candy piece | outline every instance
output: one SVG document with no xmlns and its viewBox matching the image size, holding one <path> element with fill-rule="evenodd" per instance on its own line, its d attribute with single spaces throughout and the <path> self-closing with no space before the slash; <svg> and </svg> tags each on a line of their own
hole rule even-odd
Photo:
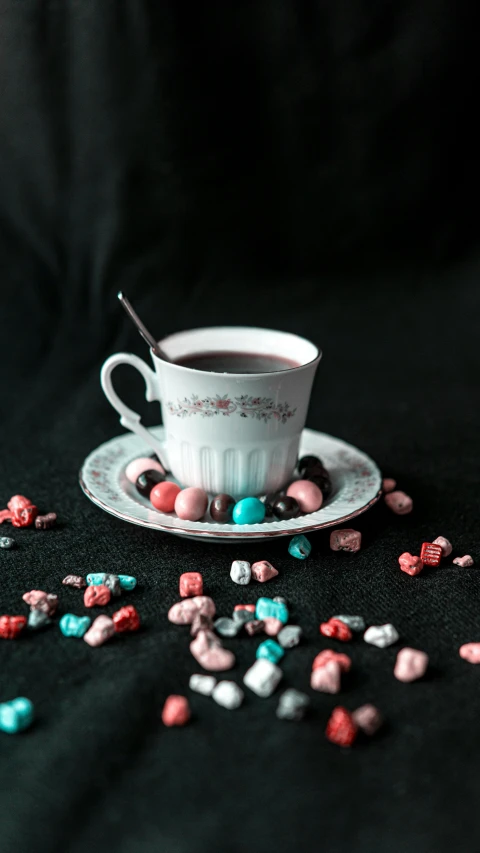
<svg viewBox="0 0 480 853">
<path fill-rule="evenodd" d="M 73 614 L 67 613 L 60 619 L 59 624 L 60 630 L 65 637 L 69 637 L 82 638 L 91 625 L 91 621 L 90 617 L 79 617 Z"/>
<path fill-rule="evenodd" d="M 230 669 L 235 665 L 235 655 L 229 650 L 223 648 L 219 639 L 216 635 L 211 632 L 205 631 L 199 631 L 196 638 L 190 643 L 190 650 L 193 656 L 202 667 L 210 671 L 222 671 Z"/>
<path fill-rule="evenodd" d="M 111 638 L 115 633 L 115 627 L 112 619 L 103 613 L 96 618 L 89 629 L 84 635 L 83 640 L 92 647 L 96 647 L 100 646 Z"/>
<path fill-rule="evenodd" d="M 281 497 L 277 498 L 272 507 L 273 513 L 276 518 L 280 520 L 289 520 L 300 515 L 300 508 L 296 498 L 289 496 Z"/>
<path fill-rule="evenodd" d="M 333 660 L 339 665 L 341 672 L 349 672 L 351 668 L 351 660 L 349 656 L 345 654 L 337 652 L 331 649 L 326 649 L 318 653 L 314 659 L 312 665 L 312 671 L 323 667 L 331 661 Z"/>
<path fill-rule="evenodd" d="M 9 511 L 13 513 L 18 512 L 23 509 L 33 506 L 32 501 L 28 498 L 22 495 L 14 495 L 9 499 L 7 506 Z"/>
<path fill-rule="evenodd" d="M 272 695 L 281 680 L 283 676 L 282 670 L 273 663 L 265 658 L 257 658 L 254 664 L 247 671 L 244 676 L 243 681 L 246 686 L 261 698 L 267 698 Z"/>
<path fill-rule="evenodd" d="M 287 605 L 287 600 L 285 597 L 276 595 L 272 599 L 272 601 L 275 602 Z"/>
<path fill-rule="evenodd" d="M 122 574 L 117 576 L 121 587 L 124 590 L 131 591 L 136 587 L 137 583 L 137 579 L 133 576 L 125 575 Z"/>
<path fill-rule="evenodd" d="M 110 590 L 112 597 L 119 597 L 121 594 L 121 587 L 119 579 L 117 575 L 111 574 L 106 574 L 103 584 Z"/>
<path fill-rule="evenodd" d="M 210 676 L 201 674 L 191 674 L 189 681 L 189 686 L 192 691 L 199 693 L 205 696 L 210 696 L 215 688 L 217 682 L 214 676 Z"/>
<path fill-rule="evenodd" d="M 76 575 L 67 575 L 62 582 L 63 585 L 71 586 L 75 588 L 84 588 L 88 585 L 86 581 L 83 577 Z"/>
<path fill-rule="evenodd" d="M 413 507 L 413 501 L 409 496 L 402 491 L 394 491 L 385 495 L 384 499 L 386 504 L 395 514 L 402 515 L 410 513 Z"/>
<path fill-rule="evenodd" d="M 1 537 L 0 538 L 0 548 L 5 549 L 10 549 L 14 547 L 16 543 L 14 539 L 10 537 L 3 536 Z"/>
<path fill-rule="evenodd" d="M 176 497 L 174 509 L 178 517 L 184 520 L 199 521 L 206 513 L 208 506 L 208 495 L 203 489 L 196 487 L 190 487 L 180 491 Z"/>
<path fill-rule="evenodd" d="M 462 567 L 469 567 L 473 565 L 474 563 L 473 558 L 469 555 L 463 555 L 465 556 L 455 558 L 453 561 L 454 564 L 459 566 Z"/>
<path fill-rule="evenodd" d="M 25 593 L 22 597 L 25 602 L 30 606 L 32 610 L 36 609 L 46 613 L 50 616 L 54 614 L 58 605 L 58 596 L 52 594 L 48 594 L 39 590 L 32 590 L 32 591 Z"/>
<path fill-rule="evenodd" d="M 333 531 L 330 535 L 330 548 L 334 551 L 345 551 L 351 553 L 355 553 L 359 551 L 361 546 L 361 540 L 362 536 L 359 531 L 352 529 L 340 529 Z"/>
<path fill-rule="evenodd" d="M 273 618 L 278 619 L 284 624 L 288 623 L 289 613 L 287 605 L 281 602 L 275 602 L 271 599 L 266 597 L 262 597 L 258 599 L 256 606 L 255 615 L 257 619 Z"/>
<path fill-rule="evenodd" d="M 394 674 L 397 679 L 403 682 L 411 682 L 419 679 L 425 674 L 428 664 L 429 659 L 427 654 L 422 651 L 404 646 L 398 653 L 394 669 Z"/>
<path fill-rule="evenodd" d="M 337 706 L 332 712 L 326 728 L 326 736 L 329 741 L 337 745 L 344 747 L 350 747 L 356 739 L 357 733 L 357 727 L 351 714 L 343 706 Z"/>
<path fill-rule="evenodd" d="M 324 468 L 322 461 L 317 457 L 313 455 L 305 455 L 298 460 L 297 467 L 298 472 L 301 476 L 306 475 L 310 469 L 320 466 Z"/>
<path fill-rule="evenodd" d="M 279 703 L 276 710 L 276 715 L 278 719 L 298 721 L 302 720 L 310 704 L 310 700 L 307 695 L 293 688 L 289 688 L 280 696 Z"/>
<path fill-rule="evenodd" d="M 127 605 L 112 614 L 112 620 L 114 624 L 115 631 L 118 633 L 129 632 L 133 632 L 138 630 L 140 626 L 140 618 L 136 608 L 131 605 Z"/>
<path fill-rule="evenodd" d="M 279 493 L 272 493 L 262 496 L 260 499 L 263 504 L 265 508 L 265 516 L 269 518 L 273 516 L 273 505 L 279 497 Z"/>
<path fill-rule="evenodd" d="M 89 573 L 86 577 L 87 584 L 95 586 L 96 585 L 103 585 L 107 576 L 106 573 Z"/>
<path fill-rule="evenodd" d="M 279 574 L 278 570 L 274 568 L 270 562 L 266 560 L 263 560 L 253 563 L 251 567 L 252 576 L 255 580 L 262 583 L 274 578 Z"/>
<path fill-rule="evenodd" d="M 420 558 L 424 565 L 427 565 L 435 567 L 439 566 L 443 555 L 442 549 L 440 545 L 436 545 L 432 543 L 423 543 L 421 547 Z"/>
<path fill-rule="evenodd" d="M 295 625 L 287 625 L 281 629 L 277 636 L 278 643 L 285 649 L 292 648 L 298 645 L 302 636 L 302 627 Z"/>
<path fill-rule="evenodd" d="M 214 628 L 219 635 L 223 637 L 235 637 L 240 631 L 242 627 L 242 623 L 233 619 L 226 617 L 218 618 L 214 623 Z"/>
<path fill-rule="evenodd" d="M 442 551 L 442 556 L 445 557 L 449 556 L 452 552 L 452 545 L 449 540 L 442 536 L 438 536 L 435 540 L 434 539 L 432 544 L 440 546 Z"/>
<path fill-rule="evenodd" d="M 235 499 L 228 494 L 222 493 L 213 498 L 210 505 L 210 514 L 213 520 L 218 523 L 228 523 L 232 521 L 233 509 L 235 505 Z"/>
<path fill-rule="evenodd" d="M 135 481 L 135 487 L 138 493 L 148 499 L 153 488 L 159 483 L 165 481 L 166 477 L 164 473 L 154 469 L 149 469 L 142 472 Z"/>
<path fill-rule="evenodd" d="M 182 598 L 188 597 L 199 596 L 203 595 L 203 579 L 201 574 L 197 572 L 186 572 L 181 575 L 179 581 L 179 593 Z"/>
<path fill-rule="evenodd" d="M 385 648 L 393 644 L 398 641 L 399 635 L 395 628 L 391 623 L 378 626 L 372 626 L 368 628 L 364 635 L 364 640 L 369 643 L 379 648 Z"/>
<path fill-rule="evenodd" d="M 253 619 L 255 620 L 249 622 L 245 624 L 245 629 L 247 633 L 251 636 L 261 633 L 263 633 L 264 625 L 264 620 L 257 620 Z"/>
<path fill-rule="evenodd" d="M 306 514 L 317 511 L 321 506 L 323 502 L 323 495 L 321 490 L 315 483 L 310 480 L 297 480 L 290 484 L 287 490 L 287 496 L 295 499 L 299 505 L 301 513 Z"/>
<path fill-rule="evenodd" d="M 38 510 L 36 506 L 29 506 L 12 513 L 12 526 L 20 528 L 32 526 L 38 513 Z"/>
<path fill-rule="evenodd" d="M 352 713 L 352 719 L 357 728 L 367 735 L 372 736 L 376 733 L 383 724 L 383 719 L 381 714 L 377 708 L 371 704 L 365 704 L 353 712 Z"/>
<path fill-rule="evenodd" d="M 265 507 L 259 499 L 255 497 L 247 497 L 237 502 L 233 509 L 232 518 L 234 523 L 239 524 L 252 524 L 261 523 L 265 517 Z"/>
<path fill-rule="evenodd" d="M 84 595 L 84 603 L 85 607 L 102 606 L 108 604 L 111 598 L 111 593 L 107 586 L 102 584 L 95 586 L 87 586 Z"/>
<path fill-rule="evenodd" d="M 36 529 L 42 529 L 44 530 L 53 528 L 55 525 L 57 520 L 57 516 L 55 512 L 51 512 L 44 515 L 37 515 L 35 521 L 35 525 Z"/>
<path fill-rule="evenodd" d="M 464 659 L 473 664 L 480 663 L 480 642 L 473 642 L 462 645 L 459 650 L 459 655 Z"/>
<path fill-rule="evenodd" d="M 212 599 L 207 596 L 196 596 L 193 598 L 185 599 L 172 606 L 168 613 L 168 619 L 175 624 L 192 624 L 194 617 L 198 614 L 208 616 L 213 618 L 215 614 L 215 605 Z"/>
<path fill-rule="evenodd" d="M 32 609 L 29 614 L 27 625 L 30 630 L 39 630 L 45 627 L 51 623 L 51 619 L 49 618 L 48 614 L 40 610 Z"/>
<path fill-rule="evenodd" d="M 234 710 L 241 706 L 244 698 L 244 694 L 240 687 L 235 682 L 226 680 L 218 682 L 211 695 L 215 702 L 221 706 L 229 710 Z"/>
<path fill-rule="evenodd" d="M 274 640 L 270 639 L 261 643 L 256 650 L 256 655 L 257 659 L 266 659 L 275 664 L 279 662 L 285 653 L 284 649 Z"/>
<path fill-rule="evenodd" d="M 360 632 L 365 631 L 366 627 L 365 621 L 362 616 L 352 615 L 338 615 L 331 618 L 339 620 L 345 623 L 352 631 L 356 632 Z"/>
<path fill-rule="evenodd" d="M 31 725 L 34 719 L 34 708 L 33 703 L 28 699 L 23 697 L 19 697 L 8 702 L 0 704 L 0 730 L 6 733 L 17 733 L 26 729 Z"/>
<path fill-rule="evenodd" d="M 236 560 L 231 565 L 230 576 L 233 582 L 240 585 L 247 585 L 250 583 L 252 572 L 250 563 L 246 561 Z"/>
<path fill-rule="evenodd" d="M 312 547 L 308 539 L 303 535 L 298 535 L 291 538 L 288 548 L 288 552 L 294 557 L 301 560 L 305 560 L 310 555 Z"/>
<path fill-rule="evenodd" d="M 243 625 L 250 621 L 253 621 L 255 618 L 255 614 L 249 610 L 242 609 L 242 610 L 234 610 L 232 616 L 233 620 Z"/>
<path fill-rule="evenodd" d="M 4 639 L 14 639 L 21 633 L 27 622 L 26 616 L 14 616 L 4 615 L 0 617 L 0 637 Z"/>
<path fill-rule="evenodd" d="M 192 637 L 196 637 L 200 630 L 211 631 L 213 628 L 213 621 L 211 617 L 202 614 L 197 612 L 192 621 L 191 626 L 190 634 Z"/>
<path fill-rule="evenodd" d="M 147 471 L 156 471 L 165 476 L 165 472 L 159 461 L 151 458 L 152 457 L 141 457 L 134 460 L 127 465 L 125 471 L 126 478 L 133 484 L 135 484 L 140 475 Z"/>
<path fill-rule="evenodd" d="M 310 684 L 311 688 L 320 692 L 335 694 L 339 692 L 341 684 L 341 668 L 338 662 L 334 660 L 330 660 L 323 665 L 313 670 L 310 679 Z"/>
<path fill-rule="evenodd" d="M 385 494 L 393 492 L 396 488 L 397 483 L 394 479 L 390 478 L 384 478 L 382 481 L 382 489 L 384 493 Z"/>
<path fill-rule="evenodd" d="M 252 613 L 255 613 L 256 606 L 253 604 L 239 604 L 234 606 L 234 611 L 239 611 L 244 610 L 248 611 Z"/>
<path fill-rule="evenodd" d="M 339 640 L 343 642 L 349 642 L 352 638 L 352 633 L 349 627 L 339 619 L 331 618 L 326 622 L 320 624 L 319 630 L 322 635 Z"/>
<path fill-rule="evenodd" d="M 283 623 L 279 619 L 268 617 L 263 620 L 264 622 L 264 633 L 271 637 L 276 637 L 281 629 L 283 628 Z"/>
<path fill-rule="evenodd" d="M 0 524 L 4 522 L 5 521 L 11 521 L 13 517 L 13 513 L 11 511 L 7 510 L 0 510 Z"/>
<path fill-rule="evenodd" d="M 177 496 L 181 490 L 178 485 L 170 481 L 165 481 L 154 486 L 150 493 L 150 501 L 155 508 L 160 511 L 166 513 L 174 511 L 175 503 Z"/>
<path fill-rule="evenodd" d="M 401 570 L 411 576 L 416 576 L 423 570 L 423 560 L 418 556 L 412 556 L 409 552 L 405 552 L 397 559 Z"/>
<path fill-rule="evenodd" d="M 161 716 L 163 724 L 168 727 L 179 726 L 183 726 L 190 720 L 190 709 L 188 701 L 186 697 L 172 694 L 166 699 Z"/>
</svg>

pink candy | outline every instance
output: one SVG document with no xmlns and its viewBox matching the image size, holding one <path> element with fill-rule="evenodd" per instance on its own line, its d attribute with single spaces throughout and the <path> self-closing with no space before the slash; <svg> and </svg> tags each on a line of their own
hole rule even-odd
<svg viewBox="0 0 480 853">
<path fill-rule="evenodd" d="M 432 544 L 439 545 L 442 550 L 442 556 L 445 557 L 449 556 L 452 552 L 452 547 L 451 543 L 447 539 L 442 536 L 438 536 L 435 540 L 434 539 Z"/>
<path fill-rule="evenodd" d="M 135 484 L 139 476 L 147 470 L 155 470 L 162 474 L 166 474 L 162 466 L 157 460 L 146 457 L 142 457 L 132 461 L 132 462 L 128 464 L 125 470 L 125 474 L 127 478 L 131 483 Z"/>
<path fill-rule="evenodd" d="M 52 594 L 48 594 L 39 590 L 32 590 L 32 591 L 25 593 L 22 597 L 25 602 L 30 606 L 31 610 L 38 610 L 45 613 L 50 616 L 54 614 L 57 608 L 58 602 L 58 596 Z"/>
<path fill-rule="evenodd" d="M 359 551 L 361 546 L 361 534 L 359 531 L 352 529 L 341 529 L 333 531 L 330 535 L 330 548 L 334 551 L 346 551 L 351 553 L 355 553 Z"/>
<path fill-rule="evenodd" d="M 413 501 L 408 495 L 401 491 L 394 491 L 386 494 L 384 499 L 386 504 L 395 514 L 402 515 L 410 513 L 413 508 Z"/>
<path fill-rule="evenodd" d="M 190 651 L 197 662 L 205 669 L 209 671 L 224 671 L 232 668 L 235 664 L 235 655 L 229 650 L 223 648 L 219 639 L 213 632 L 200 630 L 195 638 L 190 645 Z"/>
<path fill-rule="evenodd" d="M 411 555 L 409 552 L 404 552 L 398 559 L 401 570 L 411 576 L 416 576 L 422 571 L 423 567 L 423 563 L 420 557 Z"/>
<path fill-rule="evenodd" d="M 339 692 L 341 684 L 341 674 L 342 670 L 338 662 L 334 660 L 330 660 L 324 665 L 313 670 L 311 674 L 310 683 L 311 688 L 318 691 L 326 693 L 335 694 Z"/>
<path fill-rule="evenodd" d="M 291 483 L 287 490 L 287 496 L 292 497 L 296 500 L 302 513 L 311 513 L 317 510 L 321 507 L 323 500 L 323 495 L 320 489 L 314 482 L 307 480 L 298 480 Z"/>
<path fill-rule="evenodd" d="M 425 674 L 428 664 L 429 658 L 425 652 L 407 647 L 399 650 L 394 669 L 394 676 L 399 680 L 403 682 L 411 682 L 420 678 Z"/>
<path fill-rule="evenodd" d="M 459 652 L 460 657 L 464 659 L 473 664 L 480 663 L 480 642 L 472 642 L 463 645 L 460 647 Z"/>
<path fill-rule="evenodd" d="M 382 489 L 385 494 L 389 493 L 394 491 L 397 485 L 395 480 L 391 478 L 385 478 L 382 482 Z"/>
<path fill-rule="evenodd" d="M 271 617 L 265 617 L 263 620 L 264 625 L 263 629 L 265 634 L 269 636 L 276 636 L 283 627 L 283 623 L 278 619 Z"/>
<path fill-rule="evenodd" d="M 83 637 L 84 641 L 92 647 L 98 647 L 107 641 L 116 633 L 114 623 L 112 619 L 106 615 L 99 615 L 94 621 L 89 629 Z"/>
<path fill-rule="evenodd" d="M 265 582 L 273 578 L 279 574 L 278 570 L 276 570 L 267 560 L 263 560 L 255 563 L 251 566 L 252 577 L 259 582 Z"/>
<path fill-rule="evenodd" d="M 351 660 L 349 656 L 343 653 L 339 653 L 331 649 L 324 649 L 316 655 L 312 664 L 312 670 L 315 670 L 324 666 L 332 660 L 338 663 L 342 672 L 349 672 L 351 667 Z"/>
<path fill-rule="evenodd" d="M 190 487 L 179 492 L 175 500 L 175 512 L 179 518 L 184 520 L 197 521 L 201 519 L 206 513 L 208 505 L 208 495 L 202 488 Z"/>
<path fill-rule="evenodd" d="M 454 564 L 457 565 L 461 567 L 469 567 L 473 565 L 474 563 L 473 558 L 469 555 L 464 555 L 464 556 L 456 558 L 453 561 Z"/>
<path fill-rule="evenodd" d="M 383 719 L 378 709 L 373 704 L 365 704 L 352 713 L 353 720 L 357 727 L 367 735 L 370 736 L 374 735 L 383 724 Z"/>
<path fill-rule="evenodd" d="M 214 602 L 209 596 L 196 596 L 195 597 L 182 600 L 171 607 L 168 613 L 168 617 L 169 621 L 175 624 L 182 625 L 191 624 L 194 618 L 197 614 L 212 617 L 214 616 L 216 611 Z"/>
</svg>

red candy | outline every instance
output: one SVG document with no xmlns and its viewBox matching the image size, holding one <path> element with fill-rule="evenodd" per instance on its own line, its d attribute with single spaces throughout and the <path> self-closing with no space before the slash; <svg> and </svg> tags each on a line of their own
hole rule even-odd
<svg viewBox="0 0 480 853">
<path fill-rule="evenodd" d="M 348 626 L 340 620 L 332 618 L 326 622 L 320 624 L 319 630 L 322 635 L 346 642 L 352 639 L 352 632 Z"/>
<path fill-rule="evenodd" d="M 178 726 L 182 726 L 186 724 L 190 718 L 190 709 L 188 701 L 185 696 L 177 695 L 170 695 L 165 702 L 162 712 L 162 721 L 167 727 Z"/>
<path fill-rule="evenodd" d="M 0 637 L 7 639 L 13 639 L 17 637 L 26 625 L 27 621 L 26 617 L 22 616 L 14 616 L 4 615 L 0 617 Z"/>
<path fill-rule="evenodd" d="M 420 557 L 424 565 L 434 566 L 435 567 L 439 566 L 443 553 L 442 547 L 438 544 L 428 543 L 423 543 L 421 548 Z"/>
<path fill-rule="evenodd" d="M 338 663 L 342 672 L 349 672 L 351 665 L 351 659 L 347 654 L 338 653 L 331 649 L 325 649 L 315 656 L 312 666 L 312 671 L 322 667 L 332 660 Z"/>
<path fill-rule="evenodd" d="M 191 597 L 199 595 L 203 595 L 203 582 L 202 575 L 197 572 L 186 572 L 181 575 L 179 581 L 179 593 L 182 598 Z"/>
<path fill-rule="evenodd" d="M 240 605 L 235 605 L 234 610 L 234 611 L 238 611 L 245 610 L 249 612 L 255 613 L 256 607 L 254 604 L 238 604 Z"/>
<path fill-rule="evenodd" d="M 86 607 L 101 606 L 108 604 L 111 598 L 111 592 L 109 588 L 102 584 L 103 585 L 89 586 L 85 589 L 84 598 L 84 604 Z"/>
<path fill-rule="evenodd" d="M 416 576 L 422 571 L 423 567 L 423 563 L 420 557 L 411 555 L 409 552 L 404 552 L 398 559 L 401 570 L 411 576 Z"/>
<path fill-rule="evenodd" d="M 0 525 L 4 521 L 11 521 L 12 517 L 13 517 L 13 513 L 8 510 L 1 510 L 0 513 Z"/>
<path fill-rule="evenodd" d="M 135 607 L 131 605 L 128 605 L 121 608 L 112 615 L 112 619 L 116 632 L 119 633 L 130 631 L 137 631 L 140 626 L 140 617 Z"/>
<path fill-rule="evenodd" d="M 9 501 L 7 505 L 8 509 L 13 513 L 17 512 L 33 505 L 31 500 L 24 496 L 20 495 L 14 495 Z"/>
<path fill-rule="evenodd" d="M 12 525 L 19 528 L 32 526 L 38 513 L 37 506 L 31 505 L 14 511 L 11 519 Z"/>
<path fill-rule="evenodd" d="M 162 512 L 173 512 L 176 498 L 181 490 L 179 486 L 170 481 L 164 481 L 154 486 L 150 494 L 150 500 L 153 506 L 158 510 Z"/>
<path fill-rule="evenodd" d="M 341 706 L 337 706 L 333 711 L 328 722 L 325 733 L 328 740 L 337 745 L 344 747 L 350 747 L 355 741 L 357 734 L 357 727 L 351 715 L 347 709 Z"/>
</svg>

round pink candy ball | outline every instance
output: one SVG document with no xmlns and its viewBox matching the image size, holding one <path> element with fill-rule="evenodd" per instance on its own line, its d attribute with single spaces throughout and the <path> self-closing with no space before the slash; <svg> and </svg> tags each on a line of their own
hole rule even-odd
<svg viewBox="0 0 480 853">
<path fill-rule="evenodd" d="M 179 518 L 184 520 L 197 521 L 201 519 L 206 512 L 208 505 L 208 495 L 203 489 L 195 487 L 189 487 L 179 492 L 175 501 L 175 512 Z"/>
<path fill-rule="evenodd" d="M 125 474 L 127 478 L 131 483 L 135 484 L 138 478 L 144 471 L 151 470 L 155 470 L 163 474 L 166 473 L 165 472 L 162 466 L 157 460 L 146 457 L 142 457 L 134 460 L 128 464 L 125 470 Z"/>
<path fill-rule="evenodd" d="M 298 503 L 302 513 L 310 513 L 316 511 L 321 507 L 323 500 L 323 496 L 321 491 L 317 485 L 311 481 L 307 480 L 297 480 L 290 485 L 287 491 L 287 496 L 293 497 Z"/>
</svg>

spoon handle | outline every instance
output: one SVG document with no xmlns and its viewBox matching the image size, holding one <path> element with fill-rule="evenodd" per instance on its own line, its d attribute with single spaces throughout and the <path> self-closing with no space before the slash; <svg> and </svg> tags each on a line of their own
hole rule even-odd
<svg viewBox="0 0 480 853">
<path fill-rule="evenodd" d="M 118 298 L 124 309 L 131 319 L 144 340 L 158 357 L 166 361 L 170 361 L 170 360 L 140 319 L 127 297 L 120 291 L 118 294 Z"/>
</svg>

